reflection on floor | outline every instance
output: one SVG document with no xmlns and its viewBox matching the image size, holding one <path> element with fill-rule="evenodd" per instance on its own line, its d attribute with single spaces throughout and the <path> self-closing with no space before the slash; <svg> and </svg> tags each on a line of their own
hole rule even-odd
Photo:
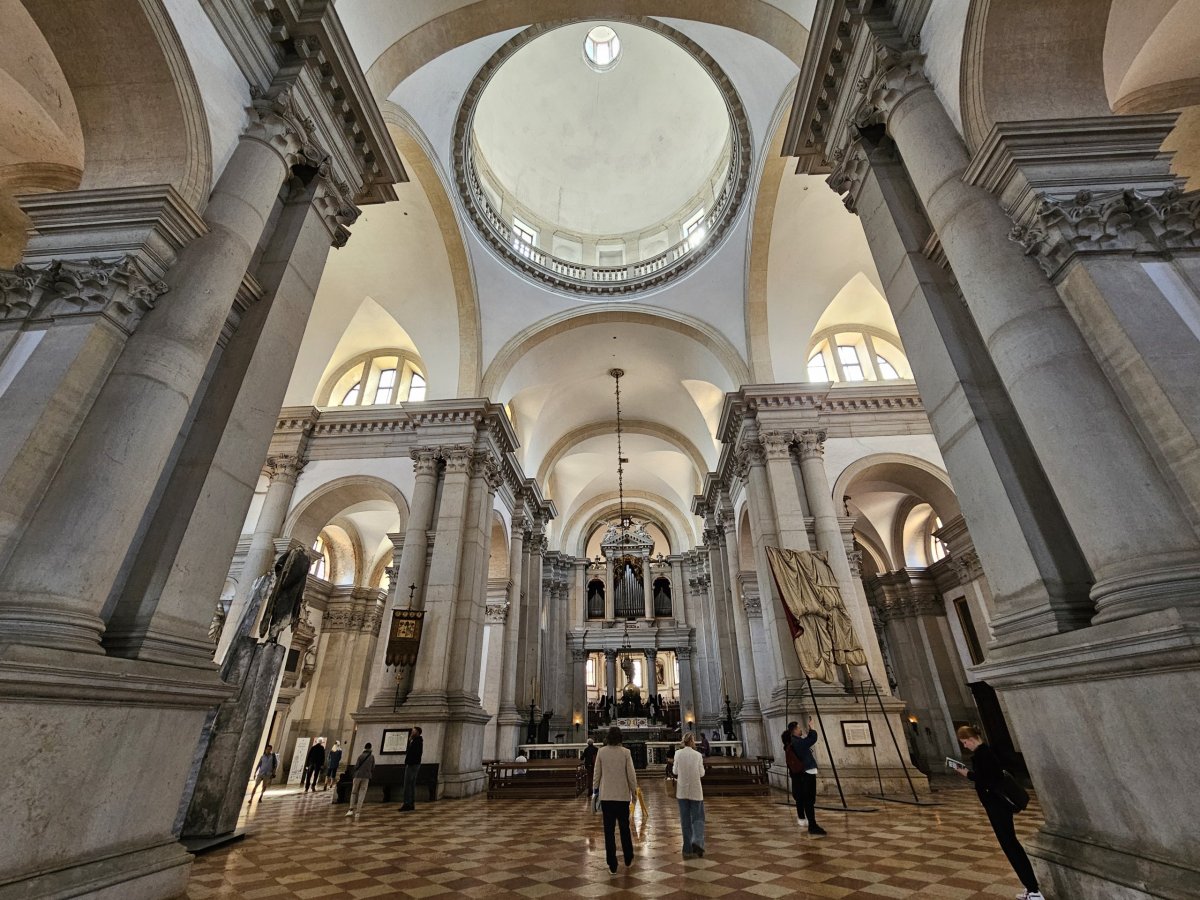
<svg viewBox="0 0 1200 900">
<path fill-rule="evenodd" d="M 954 783 L 934 795 L 941 805 L 921 808 L 881 802 L 870 815 L 818 811 L 829 836 L 815 839 L 799 828 L 783 793 L 766 798 L 713 798 L 707 802 L 707 853 L 702 859 L 682 860 L 677 808 L 663 781 L 644 780 L 649 816 L 635 815 L 635 862 L 611 876 L 605 864 L 600 819 L 585 801 L 488 801 L 480 797 L 418 805 L 416 813 L 397 814 L 395 804 L 368 804 L 357 820 L 344 817 L 347 807 L 332 805 L 333 793 L 272 792 L 243 817 L 250 836 L 242 842 L 196 859 L 189 887 L 188 900 L 234 898 L 498 897 L 502 896 L 753 897 L 851 898 L 862 897 L 924 897 L 956 900 L 1013 897 L 1021 888 L 994 840 L 973 789 Z M 1037 801 L 1018 818 L 1018 833 L 1025 839 L 1041 822 Z M 869 805 L 865 797 L 851 805 Z"/>
</svg>

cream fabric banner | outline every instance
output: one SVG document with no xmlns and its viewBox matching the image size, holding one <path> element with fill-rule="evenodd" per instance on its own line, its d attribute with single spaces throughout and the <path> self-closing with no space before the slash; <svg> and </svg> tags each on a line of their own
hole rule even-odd
<svg viewBox="0 0 1200 900">
<path fill-rule="evenodd" d="M 832 683 L 838 680 L 836 667 L 844 665 L 866 665 L 867 659 L 844 604 L 836 579 L 827 561 L 826 552 L 784 550 L 768 546 L 767 553 L 774 578 L 787 612 L 795 649 L 803 670 L 809 677 Z"/>
</svg>

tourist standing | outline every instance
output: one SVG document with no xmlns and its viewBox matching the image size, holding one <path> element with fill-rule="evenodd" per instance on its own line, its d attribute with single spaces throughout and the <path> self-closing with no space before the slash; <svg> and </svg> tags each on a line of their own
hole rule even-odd
<svg viewBox="0 0 1200 900">
<path fill-rule="evenodd" d="M 1044 900 L 1030 861 L 1015 833 L 1013 803 L 1005 797 L 1002 787 L 1005 779 L 1004 767 L 997 753 L 983 741 L 982 733 L 974 726 L 964 725 L 957 729 L 956 734 L 963 747 L 971 752 L 972 770 L 954 768 L 956 772 L 972 781 L 1000 846 L 1025 889 L 1017 900 Z"/>
<path fill-rule="evenodd" d="M 372 751 L 372 744 L 369 742 L 364 745 L 364 749 L 356 761 L 353 768 L 353 777 L 349 811 L 344 815 L 348 817 L 357 815 L 363 805 L 375 764 L 375 758 Z"/>
<path fill-rule="evenodd" d="M 248 803 L 253 802 L 255 790 L 262 786 L 260 800 L 264 798 L 267 785 L 274 780 L 278 765 L 278 756 L 273 751 L 272 744 L 267 744 L 263 754 L 256 765 L 254 775 L 254 782 Z"/>
<path fill-rule="evenodd" d="M 614 726 L 609 729 L 605 746 L 598 751 L 596 758 L 595 775 L 603 818 L 606 858 L 610 872 L 615 874 L 617 870 L 614 829 L 619 825 L 625 867 L 630 866 L 634 857 L 629 822 L 631 801 L 636 797 L 637 785 L 636 773 L 630 751 L 622 746 L 622 734 L 619 727 Z"/>
<path fill-rule="evenodd" d="M 322 789 L 327 789 L 329 785 L 335 783 L 337 773 L 343 753 L 339 742 L 335 741 L 332 749 L 329 753 L 324 782 Z"/>
<path fill-rule="evenodd" d="M 318 781 L 323 774 L 326 756 L 323 739 L 317 739 L 309 750 L 306 756 L 303 778 L 303 784 L 304 792 L 316 790 Z"/>
<path fill-rule="evenodd" d="M 817 836 L 825 835 L 826 831 L 815 822 L 816 781 L 818 770 L 815 756 L 812 749 L 818 740 L 818 733 L 813 727 L 812 720 L 809 716 L 805 731 L 798 722 L 791 722 L 782 737 L 785 749 L 785 758 L 790 776 L 793 796 L 796 804 L 798 825 L 807 827 L 810 834 Z"/>
<path fill-rule="evenodd" d="M 588 795 L 591 796 L 594 779 L 595 761 L 598 750 L 595 745 L 593 739 L 589 738 L 585 748 L 582 752 L 581 757 L 588 774 Z"/>
<path fill-rule="evenodd" d="M 415 788 L 421 763 L 423 748 L 422 729 L 414 726 L 410 734 L 405 754 L 405 767 L 403 785 L 403 800 L 400 812 L 411 811 L 415 810 Z"/>
<path fill-rule="evenodd" d="M 676 779 L 676 795 L 679 809 L 683 846 L 683 859 L 691 859 L 696 856 L 703 857 L 705 850 L 705 816 L 701 780 L 705 772 L 704 758 L 695 748 L 695 737 L 689 733 L 684 738 L 682 748 L 676 751 L 673 766 Z"/>
</svg>

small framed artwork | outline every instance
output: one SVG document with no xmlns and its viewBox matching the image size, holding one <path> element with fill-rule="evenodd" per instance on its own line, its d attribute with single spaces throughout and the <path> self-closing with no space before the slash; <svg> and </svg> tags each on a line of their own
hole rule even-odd
<svg viewBox="0 0 1200 900">
<path fill-rule="evenodd" d="M 406 752 L 411 729 L 385 729 L 382 734 L 380 755 L 401 754 Z"/>
<path fill-rule="evenodd" d="M 842 720 L 840 724 L 843 732 L 843 742 L 846 747 L 869 747 L 875 745 L 871 724 L 869 720 Z"/>
</svg>

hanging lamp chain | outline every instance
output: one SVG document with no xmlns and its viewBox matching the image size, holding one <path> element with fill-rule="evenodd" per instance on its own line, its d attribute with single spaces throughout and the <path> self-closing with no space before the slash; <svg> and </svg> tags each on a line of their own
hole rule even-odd
<svg viewBox="0 0 1200 900">
<path fill-rule="evenodd" d="M 622 425 L 620 380 L 624 373 L 620 368 L 613 368 L 608 372 L 614 378 L 615 384 L 616 416 L 617 460 L 619 507 L 620 522 L 621 528 L 625 529 L 625 514 L 623 492 L 623 470 L 624 460 L 622 448 Z"/>
</svg>

